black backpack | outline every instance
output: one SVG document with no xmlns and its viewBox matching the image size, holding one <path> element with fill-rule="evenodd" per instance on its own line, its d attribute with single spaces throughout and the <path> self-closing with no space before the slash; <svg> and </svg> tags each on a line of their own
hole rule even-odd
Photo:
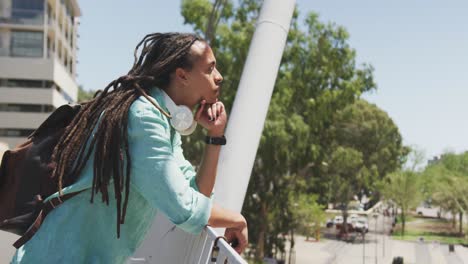
<svg viewBox="0 0 468 264">
<path fill-rule="evenodd" d="M 63 134 L 65 129 L 80 110 L 82 105 L 67 104 L 59 107 L 28 137 L 27 141 L 16 147 L 4 153 L 0 166 L 0 230 L 14 233 L 21 236 L 13 245 L 18 248 L 24 244 L 33 236 L 40 226 L 47 214 L 53 209 L 68 199 L 79 193 L 79 192 L 67 194 L 50 200 L 46 203 L 43 203 L 43 199 L 58 191 L 57 181 L 51 177 L 55 164 L 51 162 L 51 156 L 54 148 Z"/>
</svg>

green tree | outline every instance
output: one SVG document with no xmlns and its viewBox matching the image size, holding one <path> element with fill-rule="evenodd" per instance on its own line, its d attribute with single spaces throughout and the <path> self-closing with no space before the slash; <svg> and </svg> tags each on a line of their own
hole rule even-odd
<svg viewBox="0 0 468 264">
<path fill-rule="evenodd" d="M 328 173 L 331 179 L 333 190 L 332 197 L 334 202 L 337 202 L 340 206 L 342 210 L 343 220 L 343 228 L 344 234 L 348 232 L 347 227 L 348 207 L 349 203 L 354 196 L 365 184 L 365 180 L 368 175 L 368 172 L 364 166 L 362 153 L 352 148 L 350 148 L 339 146 L 332 154 L 330 158 L 329 169 Z"/>
<path fill-rule="evenodd" d="M 80 85 L 78 88 L 78 102 L 81 103 L 89 100 L 93 98 L 96 91 L 88 90 L 88 91 L 83 88 L 84 87 Z"/>
<path fill-rule="evenodd" d="M 453 217 L 453 222 L 455 225 L 455 215 L 458 214 L 459 218 L 459 233 L 463 234 L 463 216 L 467 214 L 468 206 L 468 196 L 465 191 L 468 190 L 468 152 L 460 154 L 450 153 L 443 154 L 440 160 L 434 164 L 430 164 L 423 173 L 427 187 L 426 189 L 427 197 L 431 199 L 433 203 L 438 205 L 443 209 L 452 213 Z"/>
<path fill-rule="evenodd" d="M 396 204 L 400 209 L 401 213 L 402 229 L 401 235 L 404 236 L 405 230 L 406 221 L 406 217 L 410 209 L 414 208 L 421 202 L 422 196 L 420 185 L 420 175 L 416 172 L 408 170 L 401 170 L 388 174 L 382 183 L 382 192 L 385 198 L 390 200 Z"/>
<path fill-rule="evenodd" d="M 376 194 L 377 189 L 376 183 L 383 179 L 387 174 L 401 168 L 410 149 L 402 145 L 402 138 L 398 128 L 388 114 L 375 105 L 361 99 L 338 112 L 336 120 L 332 128 L 337 145 L 354 149 L 360 152 L 362 156 L 363 169 L 360 189 L 352 190 L 353 195 L 358 195 L 360 200 L 362 194 L 370 195 L 372 193 L 376 202 L 379 198 Z"/>
</svg>

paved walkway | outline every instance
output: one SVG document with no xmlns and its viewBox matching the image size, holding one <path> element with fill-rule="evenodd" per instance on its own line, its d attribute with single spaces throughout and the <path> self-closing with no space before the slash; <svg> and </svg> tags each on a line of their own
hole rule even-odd
<svg viewBox="0 0 468 264">
<path fill-rule="evenodd" d="M 394 240 L 388 236 L 383 234 L 382 230 L 388 230 L 388 224 L 381 216 L 377 220 L 377 230 L 375 219 L 369 221 L 370 232 L 366 235 L 365 244 L 360 236 L 352 243 L 348 243 L 331 239 L 327 239 L 317 242 L 306 241 L 304 237 L 296 236 L 296 251 L 295 264 L 379 264 L 390 264 L 395 256 L 403 257 L 405 264 L 459 264 L 468 263 L 468 248 L 460 246 L 455 246 L 455 252 L 449 252 L 447 245 L 431 242 L 413 242 Z"/>
<path fill-rule="evenodd" d="M 6 232 L 0 231 L 0 262 L 1 264 L 10 263 L 11 259 L 14 254 L 16 249 L 11 245 L 16 241 L 16 240 L 18 236 Z"/>
<path fill-rule="evenodd" d="M 365 263 L 372 264 L 377 263 L 386 264 L 390 264 L 395 256 L 402 256 L 405 264 L 459 264 L 468 263 L 468 249 L 461 246 L 455 246 L 455 252 L 450 253 L 447 245 L 442 245 L 431 243 L 410 242 L 394 240 L 387 237 L 385 248 L 385 253 L 380 240 L 376 245 L 375 240 L 366 240 L 365 246 L 360 242 L 348 243 L 332 240 L 326 240 L 318 242 L 305 241 L 305 237 L 296 237 L 296 260 L 294 264 L 361 264 Z"/>
</svg>

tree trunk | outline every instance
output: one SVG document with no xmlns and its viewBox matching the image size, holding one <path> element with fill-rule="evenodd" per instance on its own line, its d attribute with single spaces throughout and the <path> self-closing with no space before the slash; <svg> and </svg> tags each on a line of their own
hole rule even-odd
<svg viewBox="0 0 468 264">
<path fill-rule="evenodd" d="M 452 228 L 455 228 L 456 226 L 456 212 L 451 211 L 453 212 L 451 212 L 452 218 Z"/>
<path fill-rule="evenodd" d="M 462 235 L 463 235 L 463 213 L 461 212 L 459 212 L 459 234 Z"/>
<path fill-rule="evenodd" d="M 401 236 L 403 237 L 405 232 L 406 216 L 403 209 L 402 208 L 401 217 L 402 225 L 402 229 Z"/>
<path fill-rule="evenodd" d="M 260 215 L 260 219 L 262 219 L 264 224 L 258 225 L 259 231 L 257 239 L 257 244 L 255 258 L 260 261 L 263 260 L 264 256 L 265 246 L 265 238 L 267 230 L 266 231 L 267 225 L 267 207 L 265 202 L 262 202 L 261 205 Z"/>
<path fill-rule="evenodd" d="M 343 225 L 342 227 L 344 234 L 348 234 L 348 227 L 347 223 L 348 213 L 348 203 L 345 203 L 343 211 Z"/>
<path fill-rule="evenodd" d="M 348 234 L 348 229 L 347 220 L 348 222 L 347 212 L 346 212 L 343 217 L 343 224 L 342 229 L 344 234 Z"/>
<path fill-rule="evenodd" d="M 222 10 L 226 4 L 227 0 L 216 0 L 213 4 L 212 10 L 208 21 L 206 26 L 205 39 L 208 43 L 211 43 L 213 39 L 216 32 L 216 29 L 218 25 Z"/>
<path fill-rule="evenodd" d="M 260 230 L 258 234 L 256 252 L 256 257 L 255 255 L 256 260 L 262 260 L 264 255 L 264 250 L 265 236 L 266 230 L 265 232 L 265 227 L 264 225 L 260 225 L 259 228 Z"/>
<path fill-rule="evenodd" d="M 294 229 L 291 229 L 291 235 L 290 246 L 289 255 L 289 259 L 288 263 L 291 264 L 291 256 L 295 245 L 294 234 Z"/>
</svg>

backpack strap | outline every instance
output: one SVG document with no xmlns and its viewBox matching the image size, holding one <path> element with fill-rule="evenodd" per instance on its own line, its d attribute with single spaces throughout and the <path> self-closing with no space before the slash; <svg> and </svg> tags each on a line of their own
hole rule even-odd
<svg viewBox="0 0 468 264">
<path fill-rule="evenodd" d="M 13 245 L 14 247 L 18 249 L 32 238 L 42 224 L 47 214 L 55 208 L 59 206 L 67 200 L 83 192 L 84 190 L 80 191 L 66 194 L 60 197 L 60 196 L 52 198 L 45 203 L 42 204 L 42 207 L 33 223 L 28 229 Z"/>
</svg>

